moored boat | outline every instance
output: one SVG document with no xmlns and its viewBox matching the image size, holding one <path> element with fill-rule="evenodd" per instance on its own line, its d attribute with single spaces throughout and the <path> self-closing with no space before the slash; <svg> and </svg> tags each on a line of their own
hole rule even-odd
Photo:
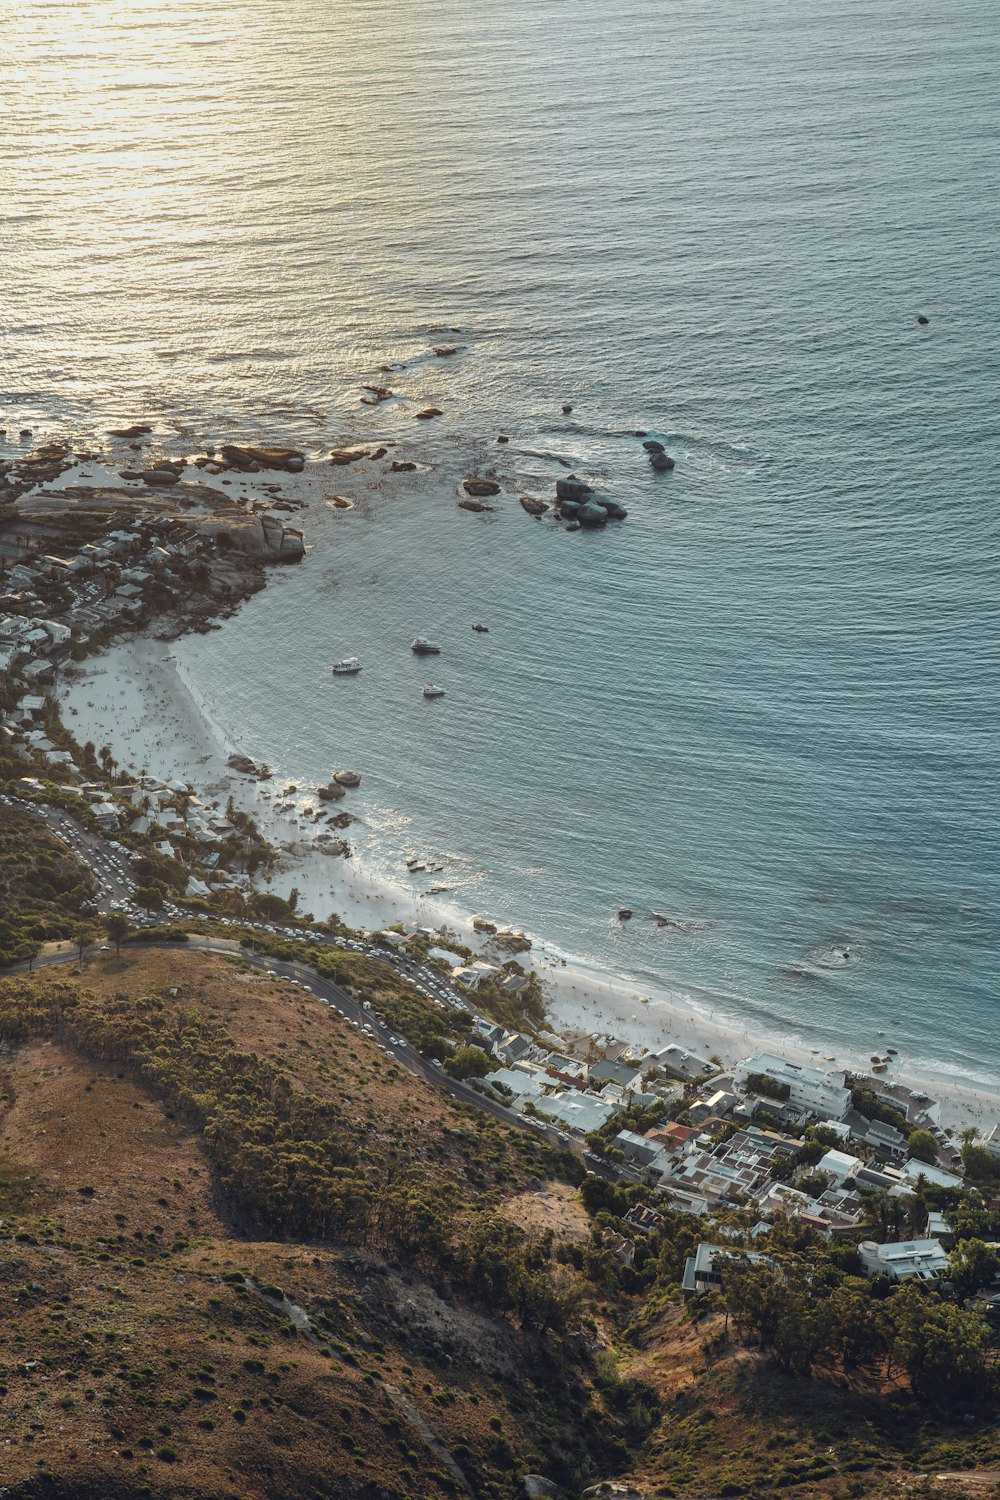
<svg viewBox="0 0 1000 1500">
<path fill-rule="evenodd" d="M 362 665 L 360 661 L 357 657 L 346 657 L 334 663 L 331 669 L 334 674 L 339 675 L 355 675 L 362 670 Z"/>
</svg>

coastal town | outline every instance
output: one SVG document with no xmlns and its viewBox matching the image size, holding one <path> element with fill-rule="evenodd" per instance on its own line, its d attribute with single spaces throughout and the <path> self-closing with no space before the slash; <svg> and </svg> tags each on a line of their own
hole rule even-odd
<svg viewBox="0 0 1000 1500">
<path fill-rule="evenodd" d="M 468 1034 L 460 1055 L 424 1059 L 466 1097 L 578 1154 L 589 1172 L 648 1189 L 648 1200 L 629 1211 L 629 1234 L 608 1230 L 608 1244 L 619 1264 L 630 1265 L 638 1241 L 668 1208 L 697 1218 L 710 1236 L 689 1261 L 683 1289 L 697 1295 L 718 1283 L 719 1240 L 737 1232 L 765 1242 L 775 1223 L 793 1220 L 822 1240 L 856 1242 L 866 1275 L 946 1283 L 955 1232 L 948 1206 L 978 1199 L 990 1214 L 999 1210 L 1000 1126 L 956 1134 L 941 1121 L 940 1101 L 889 1077 L 892 1051 L 873 1055 L 870 1071 L 823 1070 L 772 1051 L 726 1066 L 718 1055 L 703 1056 L 683 1034 L 662 1045 L 643 1046 L 592 1030 L 555 1031 L 541 1004 L 528 939 L 477 918 L 475 948 L 443 930 L 404 921 L 364 932 L 326 924 L 321 939 L 396 965 L 433 1004 L 461 1017 Z M 288 901 L 262 891 L 258 876 L 272 867 L 277 854 L 246 813 L 207 797 L 190 782 L 116 764 L 108 748 L 77 744 L 54 696 L 58 678 L 126 632 L 206 630 L 264 582 L 261 561 L 295 561 L 283 520 L 278 540 L 251 508 L 259 545 L 233 555 L 231 516 L 226 525 L 165 511 L 147 474 L 138 500 L 121 507 L 71 489 L 8 505 L 0 532 L 0 741 L 6 766 L 4 802 L 41 818 L 96 876 L 88 914 L 121 933 L 192 921 L 288 941 L 316 940 L 315 926 Z M 318 808 L 328 853 L 349 854 L 342 834 L 351 815 Z M 266 780 L 269 770 L 234 756 L 233 772 Z M 342 773 L 322 801 L 339 801 L 357 773 Z M 11 487 L 15 502 L 34 472 L 29 460 Z M 67 456 L 45 450 L 50 474 Z"/>
</svg>

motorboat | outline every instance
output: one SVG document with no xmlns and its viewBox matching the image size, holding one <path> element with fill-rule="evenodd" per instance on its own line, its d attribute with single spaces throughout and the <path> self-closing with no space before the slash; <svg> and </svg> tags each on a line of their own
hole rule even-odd
<svg viewBox="0 0 1000 1500">
<path fill-rule="evenodd" d="M 445 695 L 445 690 L 441 687 L 432 683 L 428 683 L 423 689 L 423 694 L 425 698 L 437 698 Z"/>
<path fill-rule="evenodd" d="M 418 637 L 411 643 L 411 650 L 418 655 L 429 655 L 440 654 L 440 648 L 427 640 L 423 638 Z"/>
<path fill-rule="evenodd" d="M 357 657 L 346 657 L 334 663 L 331 670 L 335 675 L 354 675 L 358 673 L 362 670 L 362 665 L 360 661 Z"/>
<path fill-rule="evenodd" d="M 483 624 L 477 623 L 472 626 L 473 631 L 480 633 L 489 633 L 489 628 Z"/>
</svg>

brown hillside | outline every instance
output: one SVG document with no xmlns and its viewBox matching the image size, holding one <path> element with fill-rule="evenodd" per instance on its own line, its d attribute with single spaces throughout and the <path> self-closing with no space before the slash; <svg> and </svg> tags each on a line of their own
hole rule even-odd
<svg viewBox="0 0 1000 1500">
<path fill-rule="evenodd" d="M 586 1349 L 527 1325 L 523 1306 L 499 1312 L 464 1286 L 459 1246 L 493 1222 L 492 1205 L 541 1183 L 555 1160 L 529 1136 L 515 1137 L 486 1117 L 468 1118 L 302 991 L 233 962 L 186 953 L 101 958 L 75 974 L 50 970 L 0 984 L 0 1354 L 0 1479 L 10 1495 L 143 1496 L 237 1500 L 330 1496 L 516 1496 L 524 1471 L 548 1472 L 574 1488 L 619 1466 L 628 1451 L 587 1372 Z M 268 1131 L 297 1171 L 313 1156 L 283 1139 L 306 1107 L 350 1164 L 340 1169 L 371 1189 L 366 1232 L 308 1238 L 266 1228 L 229 1195 L 226 1126 L 234 1071 L 276 1094 L 277 1125 L 266 1114 L 261 1091 L 244 1095 L 259 1139 L 238 1149 L 257 1152 L 264 1177 L 275 1170 Z M 440 1199 L 440 1251 L 415 1208 L 412 1254 L 379 1217 L 416 1194 L 420 1205 Z M 520 1264 L 514 1251 L 496 1249 L 492 1265 Z"/>
</svg>

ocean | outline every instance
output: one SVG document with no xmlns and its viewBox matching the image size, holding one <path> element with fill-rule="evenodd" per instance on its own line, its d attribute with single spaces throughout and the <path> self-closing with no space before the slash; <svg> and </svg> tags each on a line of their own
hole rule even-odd
<svg viewBox="0 0 1000 1500">
<path fill-rule="evenodd" d="M 398 876 L 410 850 L 440 858 L 456 906 L 510 920 L 615 973 L 826 1050 L 889 1036 L 911 1065 L 1000 1086 L 998 491 L 997 79 L 1000 29 L 986 0 L 826 4 L 553 0 L 336 3 L 331 0 L 28 0 L 0 22 L 4 386 L 0 415 L 9 456 L 22 428 L 92 446 L 108 424 L 145 417 L 170 453 L 234 436 L 300 443 L 314 455 L 343 440 L 391 439 L 442 477 L 349 512 L 307 511 L 310 553 L 220 632 L 181 644 L 185 673 L 229 734 L 294 780 L 315 781 L 340 764 L 362 769 L 370 866 Z M 571 471 L 595 478 L 629 509 L 628 521 L 592 535 L 529 519 L 515 502 Z M 454 476 L 494 464 L 507 497 L 486 517 L 455 510 Z M 653 474 L 636 431 L 663 439 L 677 469 Z M 328 665 L 349 652 L 366 661 L 361 678 L 333 682 Z M 361 407 L 361 382 L 390 383 L 400 400 Z M 418 633 L 443 646 L 430 667 L 407 650 Z M 429 673 L 447 689 L 435 703 L 419 693 Z M 414 424 L 429 402 L 445 416 Z"/>
</svg>

